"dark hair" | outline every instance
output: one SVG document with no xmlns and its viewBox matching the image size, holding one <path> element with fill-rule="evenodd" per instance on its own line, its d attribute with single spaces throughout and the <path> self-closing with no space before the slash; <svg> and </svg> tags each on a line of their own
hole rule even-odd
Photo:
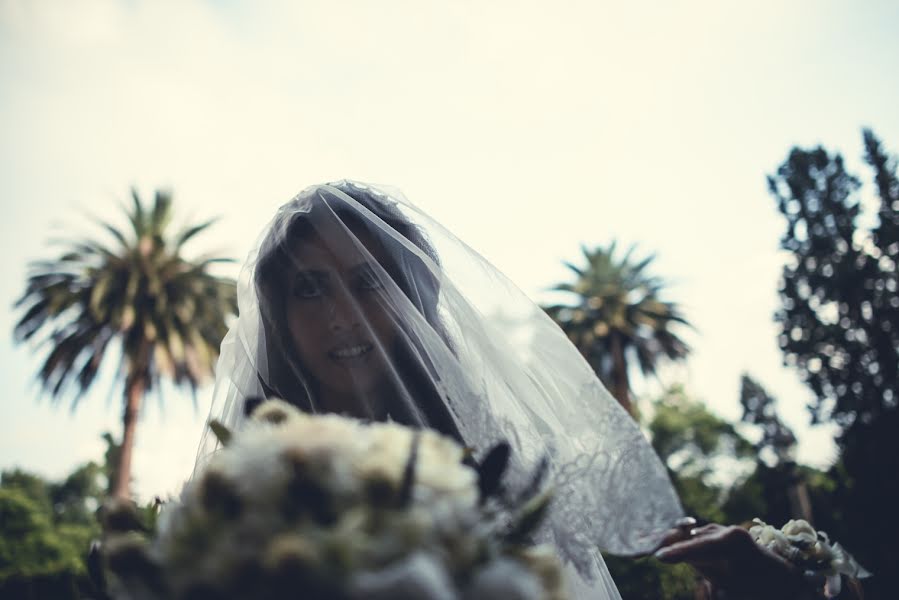
<svg viewBox="0 0 899 600">
<path fill-rule="evenodd" d="M 422 232 L 392 203 L 377 196 L 371 189 L 340 181 L 311 196 L 300 195 L 280 209 L 268 234 L 261 245 L 254 275 L 254 282 L 262 316 L 264 353 L 267 359 L 268 381 L 258 376 L 267 397 L 280 397 L 306 411 L 311 411 L 318 391 L 316 379 L 303 367 L 286 325 L 286 279 L 283 275 L 290 267 L 290 248 L 295 241 L 308 238 L 316 232 L 311 217 L 321 211 L 328 211 L 349 229 L 368 233 L 384 252 L 385 262 L 382 266 L 399 288 L 448 346 L 453 349 L 437 311 L 441 283 L 426 262 L 440 263 L 437 254 Z M 423 363 L 424 355 L 415 336 L 402 336 L 393 351 L 399 374 L 406 382 L 429 426 L 461 440 L 458 430 L 447 406 L 433 382 L 431 365 Z M 360 214 L 361 210 L 336 193 L 328 192 L 328 188 L 337 189 L 374 215 L 399 237 L 409 242 L 423 254 L 424 258 Z M 412 412 L 405 406 L 391 406 L 391 418 L 415 426 Z"/>
</svg>

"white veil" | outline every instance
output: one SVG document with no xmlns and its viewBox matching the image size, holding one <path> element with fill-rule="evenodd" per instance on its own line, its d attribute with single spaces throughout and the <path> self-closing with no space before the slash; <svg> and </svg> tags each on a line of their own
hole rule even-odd
<svg viewBox="0 0 899 600">
<path fill-rule="evenodd" d="M 665 469 L 635 423 L 601 384 L 584 359 L 552 320 L 490 263 L 390 188 L 345 181 L 309 187 L 280 209 L 249 256 L 239 278 L 239 317 L 222 343 L 211 415 L 231 428 L 241 426 L 248 403 L 259 397 L 280 396 L 310 412 L 345 412 L 361 418 L 386 419 L 434 427 L 472 447 L 476 458 L 501 439 L 511 443 L 514 463 L 509 475 L 509 487 L 523 486 L 541 459 L 548 456 L 549 480 L 556 489 L 551 513 L 542 536 L 556 545 L 564 559 L 582 575 L 572 585 L 584 587 L 577 595 L 598 598 L 619 598 L 598 550 L 631 555 L 650 551 L 683 512 Z M 200 444 L 197 461 L 201 465 L 216 448 L 215 438 L 207 432 Z"/>
</svg>

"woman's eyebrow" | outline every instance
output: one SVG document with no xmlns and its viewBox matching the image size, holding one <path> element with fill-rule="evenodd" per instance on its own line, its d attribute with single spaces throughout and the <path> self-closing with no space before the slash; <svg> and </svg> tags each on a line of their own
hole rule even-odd
<svg viewBox="0 0 899 600">
<path fill-rule="evenodd" d="M 349 274 L 354 275 L 362 273 L 371 274 L 375 274 L 376 270 L 375 263 L 370 261 L 366 261 L 361 263 L 354 265 L 347 270 Z"/>
<path fill-rule="evenodd" d="M 301 269 L 296 272 L 295 277 L 298 278 L 311 279 L 320 282 L 330 280 L 330 275 L 328 271 L 315 269 Z"/>
</svg>

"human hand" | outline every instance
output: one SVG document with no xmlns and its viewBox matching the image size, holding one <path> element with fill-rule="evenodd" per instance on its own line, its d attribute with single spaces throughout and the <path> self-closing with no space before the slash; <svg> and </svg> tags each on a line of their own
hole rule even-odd
<svg viewBox="0 0 899 600">
<path fill-rule="evenodd" d="M 713 585 L 715 589 L 725 592 L 728 599 L 753 599 L 780 600 L 816 597 L 815 593 L 795 566 L 754 542 L 748 531 L 739 527 L 714 524 L 690 528 L 683 524 L 669 532 L 655 556 L 660 561 L 671 563 L 683 562 L 691 565 Z"/>
</svg>

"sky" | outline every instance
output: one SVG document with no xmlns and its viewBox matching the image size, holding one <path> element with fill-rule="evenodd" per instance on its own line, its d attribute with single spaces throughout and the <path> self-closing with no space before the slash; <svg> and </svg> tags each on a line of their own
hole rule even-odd
<svg viewBox="0 0 899 600">
<path fill-rule="evenodd" d="M 133 184 L 148 198 L 156 187 L 172 188 L 182 223 L 219 215 L 221 219 L 194 250 L 214 250 L 242 260 L 275 210 L 306 185 L 345 177 L 392 185 L 480 252 L 538 302 L 550 285 L 569 277 L 562 260 L 578 261 L 580 244 L 637 243 L 640 253 L 657 253 L 653 271 L 670 282 L 667 299 L 680 303 L 697 330 L 684 332 L 694 351 L 686 366 L 664 370 L 659 381 L 637 384 L 645 397 L 662 385 L 679 382 L 724 418 L 739 419 L 739 375 L 748 371 L 776 397 L 783 417 L 800 434 L 800 460 L 823 467 L 833 459 L 832 429 L 808 427 L 809 393 L 795 373 L 783 367 L 772 316 L 777 306 L 777 280 L 786 257 L 776 249 L 784 224 L 764 183 L 795 144 L 842 151 L 850 168 L 861 171 L 861 127 L 873 127 L 892 152 L 899 152 L 899 4 L 888 2 L 648 2 L 485 0 L 283 1 L 0 0 L 0 234 L 3 240 L 0 310 L 0 469 L 23 468 L 60 478 L 80 463 L 102 458 L 102 431 L 120 432 L 121 393 L 109 372 L 73 411 L 42 396 L 34 378 L 41 350 L 13 343 L 14 303 L 24 289 L 28 261 L 57 254 L 48 238 L 96 233 L 88 214 L 122 223 L 120 207 Z M 134 466 L 139 496 L 174 493 L 190 471 L 211 394 L 209 386 L 196 395 L 165 388 L 163 402 L 149 397 L 139 426 Z"/>
</svg>

